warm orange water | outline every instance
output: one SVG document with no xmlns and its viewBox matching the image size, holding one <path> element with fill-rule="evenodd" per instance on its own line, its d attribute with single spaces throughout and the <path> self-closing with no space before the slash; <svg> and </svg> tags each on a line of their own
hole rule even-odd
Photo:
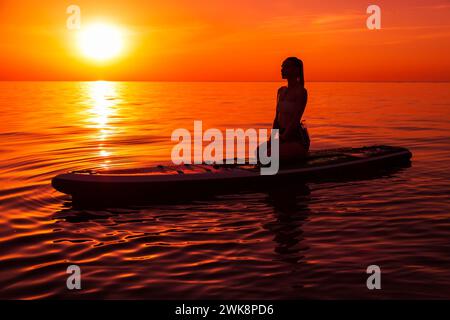
<svg viewBox="0 0 450 320">
<path fill-rule="evenodd" d="M 89 298 L 367 298 L 450 297 L 450 153 L 450 83 L 311 83 L 307 85 L 310 97 L 305 117 L 312 137 L 312 149 L 345 146 L 357 146 L 382 143 L 409 147 L 414 155 L 412 167 L 366 180 L 309 184 L 296 190 L 281 190 L 279 195 L 260 193 L 221 196 L 214 200 L 97 211 L 78 211 L 71 208 L 70 198 L 53 190 L 49 181 L 54 175 L 68 170 L 100 167 L 141 166 L 169 160 L 173 143 L 169 140 L 172 130 L 179 127 L 192 128 L 193 120 L 203 120 L 204 128 L 269 127 L 274 113 L 276 90 L 280 83 L 222 83 L 2 82 L 0 86 L 0 108 L 2 115 L 0 150 L 1 209 L 0 222 L 0 298 L 42 298 L 46 297 Z M 78 264 L 82 270 L 82 291 L 75 292 L 65 289 L 66 269 L 69 264 Z M 382 268 L 382 291 L 367 291 L 365 268 L 373 263 Z"/>
</svg>

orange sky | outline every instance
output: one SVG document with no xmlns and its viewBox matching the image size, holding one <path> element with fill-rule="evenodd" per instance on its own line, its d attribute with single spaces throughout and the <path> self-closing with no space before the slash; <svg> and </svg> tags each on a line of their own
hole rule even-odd
<svg viewBox="0 0 450 320">
<path fill-rule="evenodd" d="M 1 41 L 0 46 L 0 80 L 149 80 L 192 81 L 260 81 L 280 80 L 280 65 L 284 57 L 296 55 L 305 61 L 306 81 L 450 81 L 450 0 L 351 1 L 285 0 L 159 0 L 76 0 L 0 0 Z M 126 31 L 126 50 L 120 58 L 101 64 L 83 57 L 74 42 L 74 32 L 66 29 L 66 9 L 72 3 L 81 7 L 82 25 L 99 20 L 119 25 Z M 382 10 L 382 29 L 371 31 L 366 28 L 367 4 L 378 4 Z"/>
</svg>

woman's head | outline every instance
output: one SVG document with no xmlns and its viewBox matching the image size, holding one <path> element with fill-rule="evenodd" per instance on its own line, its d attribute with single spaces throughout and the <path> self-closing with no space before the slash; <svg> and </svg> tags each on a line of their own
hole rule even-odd
<svg viewBox="0 0 450 320">
<path fill-rule="evenodd" d="M 304 77 L 303 62 L 299 59 L 296 57 L 287 57 L 282 64 L 281 72 L 283 80 L 284 79 L 296 79 L 303 87 L 304 85 Z"/>
</svg>

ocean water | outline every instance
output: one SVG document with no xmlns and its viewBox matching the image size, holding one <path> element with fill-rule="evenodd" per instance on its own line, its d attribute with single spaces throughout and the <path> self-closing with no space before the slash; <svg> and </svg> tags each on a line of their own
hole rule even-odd
<svg viewBox="0 0 450 320">
<path fill-rule="evenodd" d="M 202 120 L 204 128 L 269 128 L 274 115 L 276 90 L 280 83 L 53 82 L 0 82 L 0 108 L 2 121 L 0 128 L 0 298 L 62 298 L 189 299 L 206 298 L 231 299 L 362 298 L 366 299 L 413 298 L 450 298 L 450 83 L 308 83 L 309 101 L 305 115 L 312 140 L 312 149 L 383 144 L 408 147 L 413 153 L 412 166 L 365 179 L 302 184 L 297 187 L 281 188 L 277 193 L 241 193 L 224 195 L 209 199 L 99 210 L 73 209 L 70 197 L 53 190 L 49 181 L 57 174 L 73 169 L 139 167 L 168 161 L 174 144 L 169 137 L 175 128 L 193 128 L 193 120 Z M 71 290 L 66 287 L 67 267 L 73 264 L 80 266 L 82 273 L 82 290 Z M 366 269 L 370 264 L 381 267 L 381 290 L 368 290 Z"/>
</svg>

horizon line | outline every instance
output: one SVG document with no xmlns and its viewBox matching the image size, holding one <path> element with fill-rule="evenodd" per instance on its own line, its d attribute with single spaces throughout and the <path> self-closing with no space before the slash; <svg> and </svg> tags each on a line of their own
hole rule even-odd
<svg viewBox="0 0 450 320">
<path fill-rule="evenodd" d="M 192 82 L 205 83 L 213 82 L 222 83 L 238 83 L 271 82 L 285 82 L 285 79 L 279 80 L 113 80 L 97 79 L 99 80 L 85 79 L 74 80 L 72 79 L 68 80 L 54 79 L 0 79 L 0 82 L 172 82 L 177 83 L 181 82 L 186 83 Z M 308 83 L 322 83 L 326 82 L 341 83 L 450 83 L 450 80 L 313 80 L 304 82 Z"/>
</svg>

